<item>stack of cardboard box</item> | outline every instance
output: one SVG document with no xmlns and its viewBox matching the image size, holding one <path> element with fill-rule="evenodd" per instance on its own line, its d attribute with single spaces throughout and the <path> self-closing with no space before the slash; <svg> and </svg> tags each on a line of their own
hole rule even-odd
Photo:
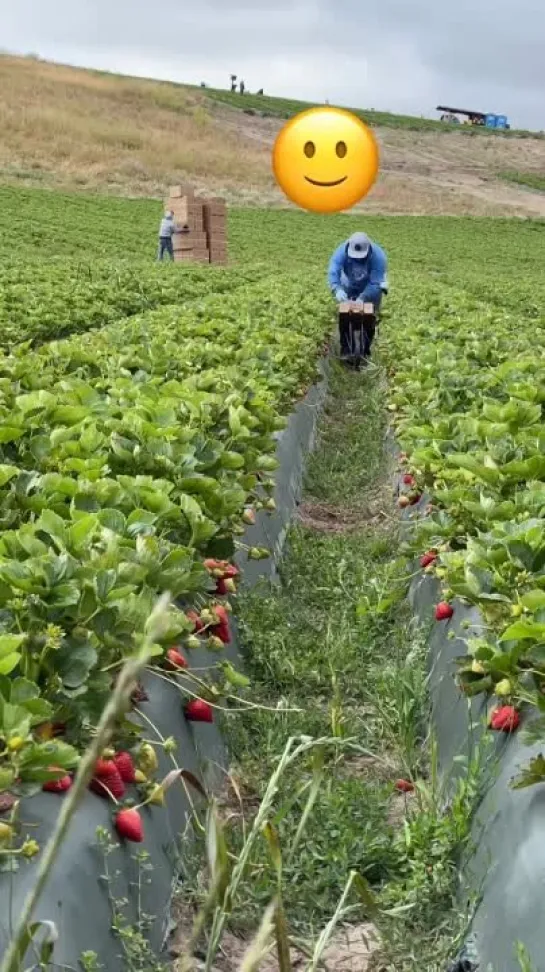
<svg viewBox="0 0 545 972">
<path fill-rule="evenodd" d="M 183 261 L 213 263 L 227 263 L 226 230 L 226 205 L 224 200 L 218 198 L 208 199 L 197 197 L 192 189 L 184 186 L 171 187 L 166 206 L 174 213 L 174 220 L 180 231 L 173 236 L 174 259 L 179 262 Z"/>
<path fill-rule="evenodd" d="M 214 198 L 204 201 L 203 209 L 204 227 L 206 234 L 211 263 L 227 263 L 227 244 L 226 205 L 224 200 L 219 198 Z"/>
<path fill-rule="evenodd" d="M 209 256 L 206 235 L 204 231 L 202 204 L 196 198 L 192 190 L 181 186 L 171 188 L 167 204 L 167 208 L 173 211 L 175 224 L 180 227 L 182 231 L 174 234 L 173 240 L 174 256 L 175 261 L 188 261 L 209 262 Z"/>
</svg>

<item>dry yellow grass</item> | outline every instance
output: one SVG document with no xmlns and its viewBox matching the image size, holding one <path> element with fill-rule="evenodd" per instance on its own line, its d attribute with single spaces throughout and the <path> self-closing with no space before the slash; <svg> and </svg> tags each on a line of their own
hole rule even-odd
<svg viewBox="0 0 545 972">
<path fill-rule="evenodd" d="M 271 173 L 271 148 L 282 121 L 258 117 L 213 102 L 203 93 L 180 85 L 108 75 L 26 58 L 0 55 L 0 180 L 124 194 L 163 196 L 167 185 L 190 181 L 196 189 L 225 195 L 232 202 L 278 206 L 287 204 Z M 468 137 L 455 132 L 413 131 L 397 129 L 376 129 L 381 149 L 381 173 L 377 184 L 359 209 L 370 212 L 545 216 L 545 195 L 502 182 L 497 176 L 503 170 L 543 173 L 545 169 L 545 140 Z"/>
<path fill-rule="evenodd" d="M 251 140 L 242 153 L 239 136 L 225 131 L 219 139 L 217 127 L 198 95 L 178 86 L 102 75 L 30 59 L 1 56 L 0 61 L 0 170 L 4 178 L 16 176 L 24 181 L 44 181 L 80 187 L 163 195 L 165 185 L 182 181 L 189 176 L 207 184 L 260 186 L 270 181 L 267 149 Z"/>
</svg>

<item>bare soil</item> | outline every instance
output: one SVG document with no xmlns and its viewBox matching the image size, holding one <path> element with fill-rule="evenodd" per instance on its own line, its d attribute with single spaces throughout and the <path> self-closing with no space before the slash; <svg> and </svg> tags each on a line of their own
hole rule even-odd
<svg viewBox="0 0 545 972">
<path fill-rule="evenodd" d="M 500 176 L 501 171 L 514 170 L 541 174 L 545 173 L 545 141 L 538 139 L 511 139 L 462 134 L 457 132 L 409 131 L 398 129 L 375 129 L 380 148 L 381 168 L 379 179 L 364 203 L 354 209 L 369 212 L 459 215 L 480 215 L 534 217 L 545 217 L 545 194 L 505 183 Z M 260 144 L 270 149 L 282 124 L 280 120 L 251 116 L 222 106 L 213 112 L 218 124 L 244 141 Z M 271 189 L 260 195 L 270 205 L 283 203 L 283 198 L 271 179 Z"/>
<path fill-rule="evenodd" d="M 365 972 L 369 969 L 372 958 L 379 954 L 380 940 L 376 928 L 370 923 L 361 923 L 354 925 L 338 928 L 323 953 L 320 966 L 323 972 Z M 239 972 L 244 956 L 250 944 L 250 940 L 238 937 L 227 931 L 222 938 L 220 949 L 213 966 L 213 972 Z M 173 972 L 177 972 L 179 964 L 177 960 L 183 951 L 184 944 L 190 933 L 194 915 L 192 909 L 180 909 L 177 918 L 178 924 L 176 938 L 171 947 L 171 956 L 173 960 Z M 302 972 L 308 965 L 309 957 L 297 948 L 291 948 L 290 953 L 292 972 Z M 274 945 L 259 966 L 260 972 L 280 972 Z M 195 962 L 195 971 L 204 968 L 204 963 L 197 958 Z"/>
</svg>

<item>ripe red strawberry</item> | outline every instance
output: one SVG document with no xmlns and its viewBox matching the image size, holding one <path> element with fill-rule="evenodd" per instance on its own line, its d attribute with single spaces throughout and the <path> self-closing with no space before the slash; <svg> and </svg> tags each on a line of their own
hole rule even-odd
<svg viewBox="0 0 545 972">
<path fill-rule="evenodd" d="M 415 788 L 413 783 L 409 781 L 402 779 L 398 779 L 395 784 L 395 789 L 400 792 L 407 793 L 413 792 Z"/>
<path fill-rule="evenodd" d="M 185 716 L 190 721 L 212 723 L 213 721 L 213 709 L 208 703 L 200 699 L 192 699 L 185 705 Z"/>
<path fill-rule="evenodd" d="M 435 620 L 440 621 L 449 619 L 453 616 L 454 612 L 452 607 L 449 603 L 445 602 L 441 602 L 436 606 L 435 615 Z"/>
<path fill-rule="evenodd" d="M 42 787 L 43 791 L 55 793 L 63 793 L 70 789 L 72 785 L 72 779 L 70 775 L 66 774 L 58 779 L 45 782 Z M 57 771 L 61 772 L 60 768 L 56 767 L 49 767 L 50 772 Z"/>
<path fill-rule="evenodd" d="M 231 640 L 229 625 L 229 615 L 225 608 L 221 605 L 216 605 L 213 610 L 216 616 L 219 620 L 218 624 L 212 626 L 213 634 L 221 639 L 224 644 L 229 644 Z"/>
<path fill-rule="evenodd" d="M 132 784 L 135 782 L 135 768 L 131 754 L 123 751 L 116 754 L 113 759 L 123 783 Z"/>
<path fill-rule="evenodd" d="M 415 481 L 414 477 L 410 474 L 405 474 L 403 477 L 403 481 L 404 485 L 412 486 L 415 485 Z"/>
<path fill-rule="evenodd" d="M 120 837 L 126 840 L 134 842 L 142 842 L 144 838 L 143 825 L 139 812 L 133 808 L 126 808 L 118 812 L 115 817 L 115 827 Z"/>
<path fill-rule="evenodd" d="M 217 637 L 226 645 L 230 643 L 231 639 L 230 633 L 228 625 L 221 624 L 214 629 L 214 630 Z"/>
<path fill-rule="evenodd" d="M 517 710 L 512 706 L 507 705 L 496 708 L 491 714 L 489 722 L 490 728 L 495 731 L 500 731 L 509 733 L 515 731 L 518 727 L 520 723 L 520 716 Z"/>
<path fill-rule="evenodd" d="M 194 631 L 200 632 L 204 629 L 205 625 L 201 620 L 199 614 L 193 610 L 189 610 L 186 615 L 189 620 L 193 622 L 194 626 Z"/>
<path fill-rule="evenodd" d="M 437 558 L 437 553 L 430 551 L 423 555 L 420 560 L 420 567 L 425 568 L 432 564 Z"/>
<path fill-rule="evenodd" d="M 229 613 L 226 608 L 222 605 L 214 605 L 213 612 L 218 619 L 219 623 L 229 623 Z"/>
<path fill-rule="evenodd" d="M 114 761 L 110 760 L 99 759 L 95 766 L 94 775 L 89 785 L 92 791 L 105 798 L 113 797 L 117 800 L 121 799 L 125 792 L 125 786 L 118 769 Z"/>
<path fill-rule="evenodd" d="M 221 596 L 225 596 L 229 593 L 232 593 L 232 585 L 227 584 L 226 582 L 234 579 L 239 573 L 238 568 L 227 561 L 208 559 L 204 561 L 204 565 L 209 572 L 216 578 L 216 589 L 215 593 Z"/>
<path fill-rule="evenodd" d="M 173 668 L 175 670 L 182 668 L 187 668 L 188 664 L 185 658 L 181 653 L 176 647 L 173 647 L 167 651 L 167 658 L 169 663 L 169 667 Z"/>
</svg>

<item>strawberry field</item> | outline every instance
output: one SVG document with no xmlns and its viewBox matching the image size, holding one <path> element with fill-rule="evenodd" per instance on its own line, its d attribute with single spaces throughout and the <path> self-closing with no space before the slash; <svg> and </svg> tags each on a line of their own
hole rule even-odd
<svg viewBox="0 0 545 972">
<path fill-rule="evenodd" d="M 528 732 L 533 739 L 541 736 L 545 666 L 542 654 L 545 614 L 545 477 L 543 407 L 545 400 L 543 338 L 545 333 L 544 286 L 532 264 L 543 257 L 543 235 L 534 229 L 534 245 L 516 279 L 469 267 L 462 287 L 451 282 L 423 296 L 416 295 L 407 311 L 407 327 L 391 333 L 387 354 L 390 366 L 392 411 L 399 441 L 406 452 L 406 480 L 415 499 L 426 492 L 432 505 L 416 530 L 412 550 L 424 556 L 425 570 L 442 580 L 443 590 L 437 617 L 452 618 L 455 598 L 479 608 L 485 622 L 479 637 L 469 638 L 467 656 L 459 658 L 458 677 L 461 691 L 470 697 L 483 694 L 490 699 L 491 727 L 517 728 L 520 708 L 527 703 L 537 715 Z M 545 779 L 540 756 L 517 782 L 519 786 Z M 498 710 L 506 716 L 498 721 Z"/>
<path fill-rule="evenodd" d="M 0 189 L 0 857 L 12 871 L 20 859 L 39 857 L 39 843 L 21 821 L 19 801 L 45 791 L 61 804 L 115 686 L 122 666 L 146 642 L 148 621 L 158 598 L 167 591 L 173 599 L 145 676 L 174 691 L 187 723 L 216 723 L 221 715 L 255 706 L 252 687 L 229 655 L 241 559 L 268 559 L 270 550 L 245 543 L 257 513 L 273 515 L 277 436 L 316 378 L 334 319 L 324 280 L 328 256 L 355 225 L 351 217 L 320 218 L 299 213 L 249 210 L 229 213 L 230 265 L 225 269 L 154 264 L 160 204 L 152 201 L 86 198 L 32 190 Z M 365 480 L 368 456 L 383 451 L 381 424 L 385 401 L 403 451 L 404 505 L 410 508 L 426 495 L 425 516 L 414 518 L 407 549 L 442 586 L 436 624 L 449 623 L 461 601 L 479 607 L 485 624 L 459 660 L 456 677 L 461 693 L 487 696 L 492 731 L 514 731 L 525 704 L 537 713 L 531 731 L 541 739 L 545 690 L 545 470 L 543 430 L 544 237 L 541 223 L 374 216 L 364 227 L 391 255 L 391 287 L 379 340 L 379 368 L 364 381 L 388 384 L 380 403 L 354 396 L 344 421 L 362 432 L 348 460 L 355 495 Z M 90 798 L 107 807 L 122 840 L 141 843 L 146 837 L 136 803 L 158 813 L 163 800 L 156 748 L 171 756 L 178 742 L 165 738 L 154 748 L 145 734 L 147 689 L 141 685 L 93 773 Z M 305 650 L 264 659 L 254 633 L 253 652 L 277 691 L 290 693 L 320 683 L 315 712 L 323 705 L 323 645 L 331 636 L 330 626 L 313 629 L 316 614 L 332 593 L 329 587 L 309 614 L 299 610 L 282 639 L 282 652 L 297 637 Z M 373 616 L 356 589 L 357 613 L 386 643 L 399 598 L 383 590 Z M 406 866 L 401 850 L 379 831 L 369 869 L 380 886 L 383 868 Z M 349 665 L 339 654 L 335 676 L 358 681 L 360 658 L 351 653 Z M 538 756 L 521 774 L 519 785 L 545 780 L 545 762 Z M 335 872 L 323 880 L 323 909 L 338 878 Z M 321 651 L 305 670 L 308 634 Z M 346 570 L 345 550 L 335 551 L 335 569 Z M 341 470 L 333 491 L 338 499 L 347 484 Z M 386 890 L 396 908 L 412 890 L 407 884 L 398 898 Z M 398 792 L 414 792 L 414 782 L 400 779 Z M 412 773 L 422 772 L 421 758 L 413 752 Z M 395 542 L 393 573 L 403 572 Z M 372 827 L 387 811 L 377 802 Z M 341 412 L 344 389 L 338 382 L 335 392 Z M 368 424 L 378 442 L 364 440 Z M 267 628 L 263 645 L 275 637 Z"/>
<path fill-rule="evenodd" d="M 238 572 L 232 562 L 246 526 L 260 509 L 271 509 L 276 435 L 290 409 L 314 380 L 330 320 L 323 294 L 307 282 L 313 277 L 286 271 L 278 276 L 261 263 L 224 270 L 154 266 L 146 251 L 114 254 L 118 244 L 127 240 L 104 204 L 89 203 L 87 246 L 97 248 L 94 258 L 72 257 L 62 252 L 73 216 L 54 195 L 35 194 L 46 240 L 27 258 L 17 252 L 3 266 L 0 450 L 1 529 L 0 542 L 0 639 L 1 711 L 0 798 L 5 809 L 41 788 L 63 792 L 110 694 L 123 659 L 137 651 L 156 598 L 168 590 L 174 600 L 163 636 L 155 648 L 158 677 L 177 679 L 176 672 L 191 668 L 191 652 L 200 647 L 215 651 L 206 673 L 196 677 L 185 697 L 187 717 L 211 722 L 219 699 L 224 702 L 240 688 L 240 675 L 217 653 L 230 642 L 228 593 L 235 591 Z M 135 753 L 139 728 L 129 720 L 117 740 Z M 110 786 L 97 786 L 101 796 L 119 798 L 123 789 L 109 779 Z M 248 548 L 247 558 L 269 557 L 268 550 Z M 150 205 L 151 240 L 159 207 Z M 33 843 L 21 843 L 22 854 L 31 854 Z M 142 793 L 149 792 L 149 772 Z M 112 254 L 106 253 L 110 231 Z"/>
</svg>

